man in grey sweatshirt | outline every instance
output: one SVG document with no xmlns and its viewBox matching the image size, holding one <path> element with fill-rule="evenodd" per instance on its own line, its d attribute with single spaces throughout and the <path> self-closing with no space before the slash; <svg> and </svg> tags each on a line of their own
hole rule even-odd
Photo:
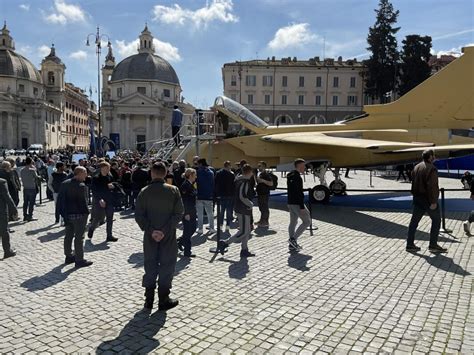
<svg viewBox="0 0 474 355">
<path fill-rule="evenodd" d="M 25 161 L 26 165 L 21 171 L 20 174 L 23 186 L 23 213 L 24 221 L 33 221 L 33 211 L 36 197 L 41 179 L 38 175 L 35 167 L 31 158 L 32 157 L 27 157 Z"/>
</svg>

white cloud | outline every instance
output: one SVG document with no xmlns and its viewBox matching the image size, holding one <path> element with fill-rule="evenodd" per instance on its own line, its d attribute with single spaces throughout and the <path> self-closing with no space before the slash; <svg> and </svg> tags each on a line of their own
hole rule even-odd
<svg viewBox="0 0 474 355">
<path fill-rule="evenodd" d="M 457 57 L 461 56 L 463 47 L 469 47 L 474 46 L 474 43 L 470 43 L 462 46 L 452 48 L 449 50 L 441 50 L 437 51 L 433 49 L 431 49 L 430 53 L 439 57 L 443 55 L 451 55 Z"/>
<path fill-rule="evenodd" d="M 322 40 L 319 36 L 311 32 L 310 28 L 308 23 L 300 23 L 298 24 L 294 24 L 278 29 L 275 34 L 273 39 L 268 43 L 268 47 L 273 50 L 279 50 L 291 48 L 296 48 L 301 47 L 307 44 Z"/>
<path fill-rule="evenodd" d="M 233 4 L 232 0 L 213 0 L 210 4 L 206 2 L 206 6 L 195 10 L 183 8 L 177 4 L 173 6 L 156 5 L 153 9 L 154 16 L 154 20 L 167 24 L 180 25 L 184 25 L 187 23 L 192 23 L 196 28 L 207 27 L 211 22 L 236 23 L 239 19 L 233 12 Z"/>
<path fill-rule="evenodd" d="M 42 45 L 41 46 L 37 48 L 37 52 L 42 58 L 50 54 L 51 50 L 50 46 Z"/>
<path fill-rule="evenodd" d="M 77 50 L 79 51 L 72 52 L 69 56 L 69 58 L 77 60 L 85 60 L 87 57 L 87 52 L 86 52 L 82 50 Z"/>
<path fill-rule="evenodd" d="M 30 9 L 30 4 L 21 4 L 20 3 L 19 8 L 25 11 L 29 11 Z"/>
<path fill-rule="evenodd" d="M 182 58 L 177 47 L 175 47 L 170 43 L 161 41 L 156 38 L 152 40 L 155 47 L 155 53 L 158 55 L 171 62 L 178 62 L 182 60 Z M 121 57 L 127 57 L 131 55 L 137 54 L 137 50 L 139 45 L 139 41 L 137 38 L 136 40 L 129 42 L 122 40 L 116 40 L 116 48 Z"/>
<path fill-rule="evenodd" d="M 79 5 L 69 4 L 62 0 L 54 0 L 54 6 L 49 14 L 43 14 L 46 21 L 51 23 L 64 25 L 68 23 L 81 22 L 85 22 L 86 18 L 86 14 Z"/>
</svg>

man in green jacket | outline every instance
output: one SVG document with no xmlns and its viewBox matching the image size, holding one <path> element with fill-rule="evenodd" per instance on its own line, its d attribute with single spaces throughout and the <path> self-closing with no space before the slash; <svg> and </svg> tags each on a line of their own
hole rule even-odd
<svg viewBox="0 0 474 355">
<path fill-rule="evenodd" d="M 166 184 L 164 179 L 168 171 L 162 162 L 153 164 L 151 171 L 152 183 L 143 188 L 137 197 L 135 213 L 135 219 L 140 228 L 144 231 L 144 240 L 143 244 L 144 254 L 144 273 L 142 285 L 145 289 L 145 308 L 151 310 L 154 302 L 154 292 L 158 278 L 159 310 L 168 310 L 178 305 L 178 300 L 173 300 L 169 296 L 176 264 L 178 250 L 176 236 L 176 228 L 184 213 L 183 203 L 178 188 L 174 186 Z"/>
</svg>

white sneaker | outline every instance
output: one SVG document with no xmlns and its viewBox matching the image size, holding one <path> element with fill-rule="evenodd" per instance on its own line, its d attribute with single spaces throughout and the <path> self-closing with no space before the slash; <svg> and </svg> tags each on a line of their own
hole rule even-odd
<svg viewBox="0 0 474 355">
<path fill-rule="evenodd" d="M 197 234 L 203 234 L 203 229 L 198 229 L 197 232 Z"/>
<path fill-rule="evenodd" d="M 471 233 L 471 223 L 468 222 L 470 221 L 466 221 L 463 223 L 464 231 L 467 235 L 470 235 Z"/>
</svg>

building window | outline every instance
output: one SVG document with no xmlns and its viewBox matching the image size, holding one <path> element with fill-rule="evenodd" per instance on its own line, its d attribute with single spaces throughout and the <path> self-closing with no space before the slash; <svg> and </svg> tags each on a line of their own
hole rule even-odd
<svg viewBox="0 0 474 355">
<path fill-rule="evenodd" d="M 334 77 L 333 80 L 333 87 L 335 87 L 335 88 L 339 87 L 339 79 L 338 77 Z"/>
<path fill-rule="evenodd" d="M 121 88 L 117 88 L 117 97 L 120 98 L 122 97 L 122 88 L 120 87 Z"/>
<path fill-rule="evenodd" d="M 164 89 L 163 94 L 165 95 L 163 96 L 169 98 L 170 96 L 170 90 L 168 89 Z"/>
<path fill-rule="evenodd" d="M 39 92 L 38 88 L 34 87 L 33 90 L 34 97 L 35 96 L 37 96 Z"/>
<path fill-rule="evenodd" d="M 55 79 L 54 72 L 50 72 L 52 71 L 48 72 L 48 84 L 50 85 L 54 85 L 55 81 Z"/>
<path fill-rule="evenodd" d="M 24 93 L 25 91 L 25 86 L 23 84 L 19 84 L 19 89 L 17 90 L 21 93 Z"/>
<path fill-rule="evenodd" d="M 282 95 L 281 100 L 281 104 L 283 105 L 287 105 L 287 95 Z"/>
<path fill-rule="evenodd" d="M 248 104 L 252 104 L 254 103 L 254 99 L 253 94 L 249 94 L 248 97 L 248 101 L 247 99 Z"/>
<path fill-rule="evenodd" d="M 357 104 L 357 96 L 353 95 L 349 95 L 348 98 L 348 106 L 356 106 Z"/>
<path fill-rule="evenodd" d="M 350 86 L 351 88 L 355 88 L 356 84 L 356 77 L 351 77 L 350 80 Z"/>
<path fill-rule="evenodd" d="M 337 106 L 338 104 L 338 96 L 336 95 L 333 96 L 332 104 L 333 106 Z"/>
<path fill-rule="evenodd" d="M 270 105 L 271 103 L 271 96 L 267 94 L 264 99 L 265 105 Z"/>
<path fill-rule="evenodd" d="M 137 92 L 143 95 L 146 95 L 146 87 L 137 87 Z"/>
<path fill-rule="evenodd" d="M 262 85 L 265 86 L 272 86 L 273 84 L 273 76 L 269 75 L 264 75 L 262 78 Z"/>
<path fill-rule="evenodd" d="M 246 78 L 246 86 L 256 86 L 256 76 L 254 75 L 247 75 Z"/>
<path fill-rule="evenodd" d="M 299 78 L 299 87 L 304 87 L 304 78 L 305 77 L 301 76 Z"/>
<path fill-rule="evenodd" d="M 304 105 L 304 95 L 299 95 L 298 98 L 298 104 L 300 105 Z"/>
<path fill-rule="evenodd" d="M 322 77 L 318 76 L 317 78 L 316 76 L 316 87 L 322 87 Z"/>
<path fill-rule="evenodd" d="M 237 77 L 236 75 L 232 75 L 231 78 L 231 86 L 237 86 Z"/>
<path fill-rule="evenodd" d="M 287 76 L 283 76 L 282 79 L 282 87 L 287 87 L 288 85 L 288 78 Z"/>
<path fill-rule="evenodd" d="M 321 104 L 321 96 L 319 95 L 317 95 L 315 101 L 315 105 L 320 106 Z"/>
<path fill-rule="evenodd" d="M 232 100 L 236 101 L 237 99 L 237 95 L 236 94 L 232 94 L 230 95 Z"/>
</svg>

